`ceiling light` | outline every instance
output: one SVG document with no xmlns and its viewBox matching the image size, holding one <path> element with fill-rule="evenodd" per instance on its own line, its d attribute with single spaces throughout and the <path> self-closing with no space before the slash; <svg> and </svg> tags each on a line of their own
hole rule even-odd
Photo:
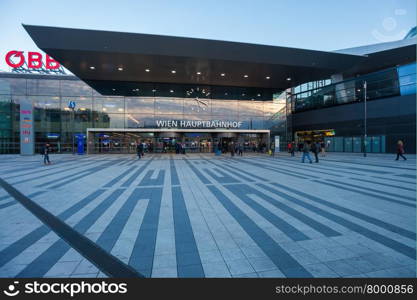
<svg viewBox="0 0 417 300">
<path fill-rule="evenodd" d="M 201 75 L 201 72 L 198 72 L 195 74 L 200 75 Z"/>
<path fill-rule="evenodd" d="M 225 94 L 226 95 L 228 95 L 227 91 Z"/>
<path fill-rule="evenodd" d="M 152 92 L 156 92 L 156 89 L 153 89 Z"/>
<path fill-rule="evenodd" d="M 248 74 L 247 76 L 245 73 L 244 78 L 248 78 Z"/>
<path fill-rule="evenodd" d="M 118 108 L 119 113 L 120 112 L 123 112 L 123 108 Z"/>
<path fill-rule="evenodd" d="M 103 112 L 104 111 L 108 110 L 106 108 L 102 108 Z"/>
<path fill-rule="evenodd" d="M 118 67 L 118 71 L 123 71 L 123 68 L 122 67 Z"/>
<path fill-rule="evenodd" d="M 90 69 L 93 70 L 96 68 L 94 66 L 90 66 Z"/>
<path fill-rule="evenodd" d="M 171 70 L 171 73 L 174 74 L 176 73 L 176 70 Z"/>
<path fill-rule="evenodd" d="M 171 90 L 170 89 L 170 93 L 173 93 L 175 91 Z"/>
<path fill-rule="evenodd" d="M 223 73 L 219 74 L 223 77 L 225 76 L 225 73 Z"/>
<path fill-rule="evenodd" d="M 115 91 L 117 89 L 114 88 L 111 90 Z"/>
<path fill-rule="evenodd" d="M 260 95 L 262 94 L 257 94 L 258 97 L 262 96 Z"/>
<path fill-rule="evenodd" d="M 150 72 L 150 69 L 145 69 L 146 72 Z"/>
<path fill-rule="evenodd" d="M 267 76 L 266 79 L 269 80 L 270 78 L 270 76 Z"/>
<path fill-rule="evenodd" d="M 285 79 L 288 81 L 291 81 L 291 78 L 289 77 Z"/>
</svg>

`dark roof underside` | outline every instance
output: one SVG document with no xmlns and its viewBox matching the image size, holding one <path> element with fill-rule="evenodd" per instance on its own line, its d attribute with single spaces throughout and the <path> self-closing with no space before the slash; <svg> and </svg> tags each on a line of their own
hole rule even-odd
<svg viewBox="0 0 417 300">
<path fill-rule="evenodd" d="M 333 74 L 349 69 L 367 59 L 363 56 L 301 49 L 201 39 L 141 34 L 62 28 L 23 25 L 38 47 L 58 61 L 79 78 L 88 83 L 101 81 L 174 83 L 225 86 L 283 89 L 302 83 L 329 78 Z M 151 72 L 146 72 L 147 67 Z M 175 75 L 170 71 L 175 70 Z M 123 70 L 119 71 L 120 66 Z"/>
</svg>

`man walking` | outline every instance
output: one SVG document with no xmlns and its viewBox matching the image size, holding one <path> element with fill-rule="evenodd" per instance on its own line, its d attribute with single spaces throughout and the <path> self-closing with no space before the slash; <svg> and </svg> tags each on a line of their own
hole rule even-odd
<svg viewBox="0 0 417 300">
<path fill-rule="evenodd" d="M 296 148 L 295 150 L 296 146 L 295 141 L 292 141 L 291 144 L 291 156 L 294 157 L 295 156 L 295 152 Z"/>
<path fill-rule="evenodd" d="M 51 164 L 49 157 L 49 153 L 51 152 L 50 144 L 48 143 L 46 143 L 42 150 L 42 154 L 44 157 L 44 164 L 47 165 Z"/>
<path fill-rule="evenodd" d="M 311 148 L 310 144 L 312 143 L 309 141 L 307 141 L 307 143 L 303 145 L 302 151 L 303 151 L 302 159 L 302 163 L 304 163 L 306 156 L 311 164 L 312 162 L 312 160 L 309 151 L 310 153 Z"/>
</svg>

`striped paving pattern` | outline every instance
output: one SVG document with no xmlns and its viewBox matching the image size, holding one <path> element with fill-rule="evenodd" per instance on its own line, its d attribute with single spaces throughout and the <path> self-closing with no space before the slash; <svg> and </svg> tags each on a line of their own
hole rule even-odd
<svg viewBox="0 0 417 300">
<path fill-rule="evenodd" d="M 328 155 L 318 164 L 301 164 L 298 157 L 292 158 L 285 155 L 274 157 L 250 154 L 243 157 L 215 156 L 208 154 L 170 155 L 150 154 L 139 160 L 130 155 L 102 155 L 84 156 L 52 155 L 53 165 L 43 166 L 39 157 L 4 156 L 0 164 L 0 178 L 29 198 L 32 202 L 65 223 L 76 236 L 85 237 L 119 265 L 125 266 L 112 274 L 123 274 L 123 270 L 131 270 L 147 277 L 416 277 L 416 187 L 415 158 L 405 162 L 394 162 L 391 156 L 380 155 L 366 159 L 351 155 Z M 18 199 L 13 198 L 4 188 L 0 190 L 0 277 L 107 277 L 112 266 L 108 261 L 91 259 L 91 252 L 73 239 L 66 239 L 60 227 L 44 223 Z"/>
</svg>

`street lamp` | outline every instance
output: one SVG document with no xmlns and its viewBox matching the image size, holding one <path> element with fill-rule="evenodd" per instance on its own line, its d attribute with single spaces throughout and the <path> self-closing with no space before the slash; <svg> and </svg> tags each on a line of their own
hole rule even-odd
<svg viewBox="0 0 417 300">
<path fill-rule="evenodd" d="M 368 156 L 367 155 L 366 149 L 367 143 L 367 82 L 366 79 L 363 83 L 364 95 L 364 157 Z"/>
</svg>

